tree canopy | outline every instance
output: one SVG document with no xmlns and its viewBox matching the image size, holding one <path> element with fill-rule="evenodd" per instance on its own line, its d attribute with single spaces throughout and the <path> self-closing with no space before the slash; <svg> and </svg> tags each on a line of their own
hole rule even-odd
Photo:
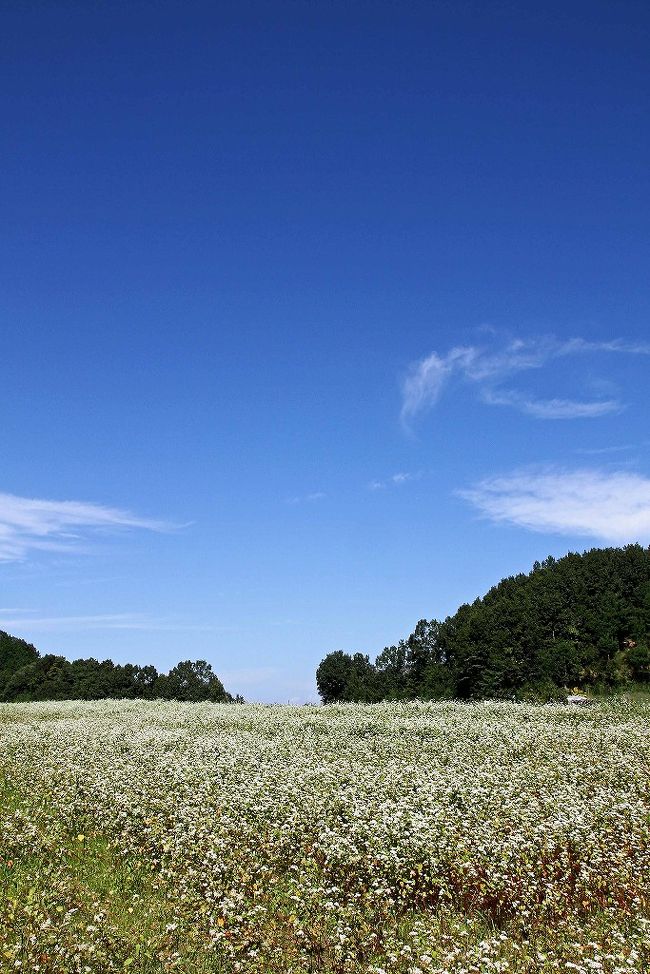
<svg viewBox="0 0 650 974">
<path fill-rule="evenodd" d="M 506 578 L 471 604 L 465 604 L 443 622 L 420 620 L 411 636 L 383 650 L 371 664 L 368 656 L 337 651 L 326 656 L 316 671 L 317 687 L 324 703 L 349 700 L 480 698 L 552 699 L 571 687 L 605 689 L 650 681 L 650 548 L 630 544 L 623 548 L 594 549 L 534 563 L 532 572 Z"/>
<path fill-rule="evenodd" d="M 180 662 L 166 674 L 160 674 L 153 665 L 115 664 L 111 660 L 79 659 L 71 662 L 61 656 L 49 654 L 41 656 L 34 646 L 0 630 L 0 702 L 45 700 L 121 698 L 170 699 L 188 701 L 241 702 L 241 697 L 233 697 L 226 690 L 209 663 L 203 660 Z"/>
</svg>

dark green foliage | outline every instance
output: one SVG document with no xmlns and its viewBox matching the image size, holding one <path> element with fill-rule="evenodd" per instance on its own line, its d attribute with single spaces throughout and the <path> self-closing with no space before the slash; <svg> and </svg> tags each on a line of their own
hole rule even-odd
<svg viewBox="0 0 650 974">
<path fill-rule="evenodd" d="M 100 662 L 94 659 L 79 659 L 71 662 L 59 656 L 49 654 L 41 657 L 36 649 L 24 641 L 0 631 L 0 700 L 4 702 L 45 700 L 123 698 L 172 699 L 195 701 L 229 702 L 244 702 L 241 697 L 232 698 L 208 663 L 185 661 L 180 663 L 166 675 L 158 673 L 152 665 L 142 667 L 128 663 L 123 665 L 115 664 L 110 660 Z"/>
<path fill-rule="evenodd" d="M 530 574 L 506 578 L 475 603 L 464 605 L 442 623 L 420 621 L 411 637 L 381 651 L 374 664 L 367 664 L 360 682 L 354 660 L 368 658 L 340 652 L 329 654 L 319 667 L 316 681 L 323 701 L 400 699 L 485 698 L 551 699 L 562 696 L 565 687 L 602 690 L 650 681 L 650 549 L 631 544 L 625 548 L 594 549 L 583 554 L 570 553 L 559 561 L 551 557 L 534 565 Z"/>
<path fill-rule="evenodd" d="M 153 695 L 160 698 L 193 701 L 209 700 L 215 702 L 225 702 L 230 699 L 218 677 L 214 673 L 210 664 L 202 660 L 194 662 L 188 661 L 179 662 L 166 676 L 162 675 L 157 677 L 153 684 Z"/>
<path fill-rule="evenodd" d="M 637 645 L 626 650 L 626 661 L 630 669 L 630 674 L 633 681 L 640 683 L 650 683 L 650 650 L 647 645 Z"/>
<path fill-rule="evenodd" d="M 328 655 L 319 665 L 316 676 L 317 687 L 323 702 L 328 703 L 337 700 L 349 700 L 370 701 L 375 699 L 374 683 L 375 679 L 375 672 L 368 657 L 358 653 L 351 656 L 341 651 L 336 651 Z"/>
<path fill-rule="evenodd" d="M 34 646 L 21 639 L 14 637 L 3 631 L 0 631 L 0 694 L 15 671 L 37 660 L 39 655 Z"/>
<path fill-rule="evenodd" d="M 316 673 L 316 679 L 317 687 L 323 703 L 328 703 L 344 699 L 350 681 L 352 665 L 352 660 L 350 656 L 342 651 L 334 651 L 326 656 L 320 664 Z"/>
</svg>

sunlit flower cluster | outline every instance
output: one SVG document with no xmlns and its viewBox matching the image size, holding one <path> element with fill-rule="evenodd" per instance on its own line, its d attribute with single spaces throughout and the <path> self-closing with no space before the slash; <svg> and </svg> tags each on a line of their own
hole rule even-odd
<svg viewBox="0 0 650 974">
<path fill-rule="evenodd" d="M 434 703 L 284 707 L 101 701 L 0 706 L 0 971 L 80 972 L 336 972 L 340 974 L 476 974 L 513 971 L 623 974 L 650 971 L 650 705 L 607 702 L 588 709 L 501 703 Z"/>
</svg>

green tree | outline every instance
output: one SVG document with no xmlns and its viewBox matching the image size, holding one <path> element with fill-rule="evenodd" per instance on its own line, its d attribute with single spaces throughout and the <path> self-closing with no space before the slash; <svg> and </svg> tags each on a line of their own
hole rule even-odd
<svg viewBox="0 0 650 974">
<path fill-rule="evenodd" d="M 199 702 L 197 701 L 228 702 L 232 699 L 226 692 L 221 682 L 214 673 L 210 664 L 203 660 L 194 661 L 186 660 L 179 663 L 172 668 L 162 684 L 165 690 L 164 696 L 168 699 Z"/>
<path fill-rule="evenodd" d="M 647 645 L 639 644 L 629 648 L 625 651 L 625 655 L 627 663 L 630 669 L 632 680 L 642 683 L 646 683 L 650 682 L 650 650 Z"/>
<path fill-rule="evenodd" d="M 355 667 L 351 656 L 339 650 L 329 653 L 320 664 L 316 673 L 317 688 L 322 700 L 326 704 L 348 699 L 349 689 L 352 682 Z"/>
<path fill-rule="evenodd" d="M 379 691 L 382 699 L 401 699 L 407 696 L 408 690 L 408 651 L 407 644 L 402 640 L 399 644 L 387 647 L 376 657 L 375 666 Z"/>
<path fill-rule="evenodd" d="M 10 635 L 4 631 L 0 631 L 0 695 L 13 674 L 22 668 L 37 661 L 39 657 L 38 652 L 34 646 L 21 639 Z"/>
<path fill-rule="evenodd" d="M 346 653 L 330 654 L 319 668 L 318 686 L 323 699 L 444 698 L 519 697 L 543 699 L 561 696 L 562 688 L 574 686 L 622 687 L 629 681 L 650 682 L 650 549 L 630 544 L 623 548 L 593 549 L 582 554 L 570 552 L 562 559 L 547 558 L 534 564 L 532 572 L 503 579 L 482 597 L 462 606 L 443 622 L 421 620 L 410 637 L 382 650 L 374 665 L 358 653 L 362 666 Z"/>
</svg>

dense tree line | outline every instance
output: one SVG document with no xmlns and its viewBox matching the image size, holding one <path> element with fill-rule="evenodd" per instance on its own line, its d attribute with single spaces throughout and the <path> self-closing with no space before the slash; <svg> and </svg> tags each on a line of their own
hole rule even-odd
<svg viewBox="0 0 650 974">
<path fill-rule="evenodd" d="M 227 691 L 208 663 L 204 661 L 181 661 L 166 674 L 160 673 L 152 665 L 115 664 L 111 660 L 79 659 L 71 662 L 62 657 L 50 654 L 41 656 L 33 645 L 0 631 L 0 700 L 4 702 L 75 699 L 93 700 L 106 698 L 133 699 L 137 698 L 191 701 L 242 702 L 240 697 L 233 698 Z"/>
<path fill-rule="evenodd" d="M 507 578 L 471 604 L 465 604 L 443 622 L 422 620 L 408 638 L 383 650 L 372 664 L 367 654 L 329 653 L 317 670 L 317 686 L 323 702 L 395 699 L 495 698 L 550 699 L 561 696 L 567 688 L 606 690 L 650 681 L 650 549 L 633 544 L 622 548 L 594 549 L 583 554 L 571 553 L 558 560 L 551 557 L 534 565 L 531 572 Z"/>
</svg>

